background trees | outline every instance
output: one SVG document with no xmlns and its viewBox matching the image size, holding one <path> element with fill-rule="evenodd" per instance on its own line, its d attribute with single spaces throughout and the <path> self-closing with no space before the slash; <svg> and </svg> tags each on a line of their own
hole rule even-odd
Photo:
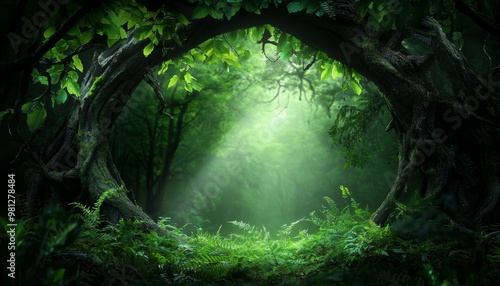
<svg viewBox="0 0 500 286">
<path fill-rule="evenodd" d="M 355 106 L 366 100 L 351 91 L 342 89 L 342 81 L 321 81 L 319 68 L 314 64 L 306 71 L 292 63 L 280 59 L 271 48 L 266 51 L 270 60 L 262 54 L 260 45 L 228 40 L 229 34 L 219 38 L 232 46 L 243 45 L 253 53 L 248 59 L 241 61 L 241 68 L 233 67 L 229 69 L 222 63 L 208 68 L 200 63 L 191 65 L 190 72 L 203 89 L 190 99 L 185 112 L 181 114 L 182 104 L 190 94 L 177 83 L 170 85 L 171 81 L 163 79 L 162 93 L 168 99 L 175 98 L 177 106 L 165 115 L 158 113 L 160 103 L 155 98 L 153 89 L 144 84 L 138 89 L 118 121 L 110 140 L 114 159 L 128 186 L 133 190 L 135 199 L 152 216 L 170 216 L 178 223 L 193 223 L 201 227 L 215 230 L 227 221 L 236 219 L 264 225 L 274 231 L 282 224 L 306 216 L 320 205 L 324 196 L 332 196 L 342 201 L 339 186 L 343 184 L 351 188 L 360 202 L 374 209 L 381 200 L 388 183 L 380 174 L 381 170 L 393 170 L 386 160 L 380 160 L 381 156 L 392 156 L 396 146 L 390 147 L 390 139 L 382 137 L 383 133 L 364 134 L 377 125 L 382 128 L 389 120 L 377 111 L 373 116 L 377 120 L 355 135 L 359 139 L 370 138 L 373 145 L 359 142 L 358 147 L 365 150 L 360 152 L 352 147 L 344 147 L 341 156 L 349 149 L 354 156 L 345 162 L 337 153 L 337 149 L 332 150 L 328 131 L 341 106 Z M 169 138 L 178 138 L 178 148 L 169 150 Z M 362 167 L 368 161 L 366 169 L 345 169 L 348 165 Z M 176 128 L 182 115 L 182 128 Z M 166 79 L 174 77 L 175 73 L 168 73 Z M 175 131 L 168 133 L 173 125 Z M 153 206 L 147 202 L 157 202 Z M 168 172 L 172 175 L 164 176 Z"/>
</svg>

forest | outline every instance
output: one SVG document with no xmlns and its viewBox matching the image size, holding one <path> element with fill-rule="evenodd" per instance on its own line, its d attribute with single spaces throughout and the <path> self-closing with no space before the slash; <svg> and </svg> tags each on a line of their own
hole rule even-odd
<svg viewBox="0 0 500 286">
<path fill-rule="evenodd" d="M 433 0 L 411 1 L 383 0 L 86 0 L 6 0 L 1 2 L 0 119 L 0 175 L 5 192 L 0 219 L 2 285 L 497 285 L 500 278 L 500 2 L 493 0 Z"/>
</svg>

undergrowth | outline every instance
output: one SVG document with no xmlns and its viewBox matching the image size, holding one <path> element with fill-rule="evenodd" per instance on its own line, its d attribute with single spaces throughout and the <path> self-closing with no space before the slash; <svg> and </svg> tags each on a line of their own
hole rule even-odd
<svg viewBox="0 0 500 286">
<path fill-rule="evenodd" d="M 230 235 L 212 234 L 200 229 L 187 233 L 187 228 L 173 226 L 168 217 L 158 220 L 159 230 L 146 232 L 139 221 L 121 221 L 116 225 L 105 225 L 98 211 L 107 198 L 114 195 L 115 191 L 110 190 L 91 208 L 78 204 L 72 204 L 78 212 L 70 216 L 59 207 L 48 208 L 38 220 L 24 220 L 18 223 L 17 238 L 18 273 L 23 273 L 17 282 L 22 281 L 24 285 L 246 285 L 475 285 L 493 284 L 500 278 L 496 271 L 500 265 L 500 241 L 495 233 L 476 232 L 457 235 L 456 231 L 445 225 L 433 226 L 426 236 L 416 234 L 415 229 L 426 228 L 425 223 L 414 218 L 395 224 L 393 228 L 377 226 L 369 220 L 369 213 L 351 198 L 347 207 L 340 209 L 332 199 L 325 197 L 325 205 L 317 212 L 313 212 L 307 217 L 283 226 L 276 234 L 272 234 L 263 227 L 256 227 L 240 221 L 231 221 L 227 224 L 235 229 Z M 4 285 L 12 283 L 4 278 Z M 308 228 L 318 229 L 309 233 Z M 341 192 L 349 194 L 345 188 Z M 1 223 L 7 228 L 5 220 Z"/>
</svg>

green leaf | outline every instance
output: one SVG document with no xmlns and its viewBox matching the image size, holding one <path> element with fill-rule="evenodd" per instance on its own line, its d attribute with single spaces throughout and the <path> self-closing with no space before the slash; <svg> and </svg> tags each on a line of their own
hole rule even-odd
<svg viewBox="0 0 500 286">
<path fill-rule="evenodd" d="M 196 81 L 193 81 L 191 84 L 191 85 L 194 90 L 201 91 L 203 89 L 203 85 L 202 85 Z"/>
<path fill-rule="evenodd" d="M 279 38 L 277 48 L 280 51 L 282 51 L 287 43 L 288 43 L 287 39 L 287 35 L 284 33 L 282 33 Z"/>
<path fill-rule="evenodd" d="M 230 52 L 226 54 L 223 54 L 220 60 L 223 62 L 228 64 L 229 65 L 234 66 L 240 68 L 242 67 L 237 57 L 234 53 Z"/>
<path fill-rule="evenodd" d="M 80 96 L 80 87 L 78 83 L 72 79 L 71 78 L 67 78 L 67 80 L 65 86 L 69 94 L 72 94 L 76 96 Z"/>
<path fill-rule="evenodd" d="M 347 197 L 351 196 L 351 194 L 348 188 L 342 185 L 340 185 L 340 188 L 342 195 L 343 198 L 347 198 Z"/>
<path fill-rule="evenodd" d="M 107 40 L 107 44 L 108 48 L 112 46 L 114 44 L 120 39 L 116 38 L 108 38 Z"/>
<path fill-rule="evenodd" d="M 192 92 L 193 91 L 193 87 L 189 84 L 186 82 L 184 84 L 184 89 L 189 92 Z"/>
<path fill-rule="evenodd" d="M 88 30 L 79 34 L 78 39 L 79 39 L 81 44 L 85 44 L 91 41 L 92 38 L 94 34 L 94 31 L 91 29 Z"/>
<path fill-rule="evenodd" d="M 327 63 L 323 66 L 324 70 L 322 71 L 320 79 L 322 80 L 322 81 L 326 79 L 330 76 L 331 76 L 332 70 L 332 65 Z"/>
<path fill-rule="evenodd" d="M 145 57 L 149 56 L 152 52 L 154 50 L 155 44 L 154 46 L 153 42 L 151 42 L 143 49 L 143 53 Z"/>
<path fill-rule="evenodd" d="M 240 58 L 243 60 L 247 60 L 251 58 L 252 54 L 249 50 L 242 50 L 244 51 L 240 52 Z"/>
<path fill-rule="evenodd" d="M 128 22 L 131 16 L 131 13 L 124 10 L 120 10 L 118 16 L 118 22 L 116 24 L 120 26 L 121 26 Z"/>
<path fill-rule="evenodd" d="M 188 65 L 186 66 L 191 66 L 195 64 L 195 62 L 192 56 L 188 54 L 184 54 L 182 57 L 183 64 Z"/>
<path fill-rule="evenodd" d="M 76 36 L 80 34 L 81 33 L 80 28 L 78 25 L 75 25 L 69 29 L 67 33 L 68 35 L 72 36 Z"/>
<path fill-rule="evenodd" d="M 213 54 L 215 46 L 215 42 L 214 39 L 210 39 L 204 42 L 205 43 L 200 44 L 200 49 L 201 47 L 202 52 L 206 54 L 206 56 L 210 57 Z"/>
<path fill-rule="evenodd" d="M 310 14 L 320 9 L 320 2 L 316 0 L 307 0 L 305 4 L 307 10 L 305 11 L 309 14 Z"/>
<path fill-rule="evenodd" d="M 339 68 L 337 64 L 334 64 L 332 70 L 332 78 L 334 79 L 338 78 L 341 74 L 339 71 Z"/>
<path fill-rule="evenodd" d="M 300 1 L 295 1 L 288 4 L 287 7 L 289 13 L 293 13 L 298 12 L 304 9 L 305 9 L 304 4 Z"/>
<path fill-rule="evenodd" d="M 236 14 L 239 9 L 239 7 L 235 7 L 227 6 L 223 9 L 224 14 L 229 21 L 235 14 Z"/>
<path fill-rule="evenodd" d="M 191 53 L 194 59 L 198 61 L 203 62 L 206 58 L 207 57 L 203 54 L 195 50 L 192 50 Z"/>
<path fill-rule="evenodd" d="M 351 80 L 350 83 L 350 85 L 354 92 L 358 95 L 360 95 L 362 91 L 362 88 L 360 84 L 354 80 Z"/>
<path fill-rule="evenodd" d="M 345 91 L 347 91 L 349 87 L 349 85 L 347 81 L 345 79 L 342 84 L 342 89 Z"/>
<path fill-rule="evenodd" d="M 265 31 L 265 27 L 263 26 L 259 26 L 261 27 L 257 27 L 250 29 L 249 33 L 249 37 L 251 41 L 256 42 L 262 39 L 262 37 Z"/>
<path fill-rule="evenodd" d="M 111 22 L 118 26 L 120 26 L 121 25 L 117 15 L 113 10 L 108 10 L 107 13 Z"/>
<path fill-rule="evenodd" d="M 169 80 L 168 87 L 169 88 L 175 85 L 177 82 L 179 78 L 178 75 L 175 75 Z"/>
<path fill-rule="evenodd" d="M 136 17 L 132 18 L 132 13 L 131 16 L 128 20 L 127 23 L 127 28 L 128 30 L 137 25 L 137 21 L 136 23 L 135 18 Z"/>
<path fill-rule="evenodd" d="M 79 77 L 78 74 L 74 71 L 69 71 L 67 75 L 67 77 L 74 81 L 74 82 L 78 82 Z"/>
<path fill-rule="evenodd" d="M 48 80 L 46 76 L 41 76 L 39 72 L 35 67 L 32 71 L 31 75 L 32 75 L 34 83 L 40 82 L 40 83 L 44 85 L 48 85 Z"/>
<path fill-rule="evenodd" d="M 178 23 L 185 25 L 188 25 L 189 23 L 188 19 L 182 14 L 180 13 L 176 15 L 176 19 Z"/>
<path fill-rule="evenodd" d="M 194 78 L 192 76 L 190 73 L 186 73 L 184 76 L 184 79 L 186 83 L 190 84 Z"/>
<path fill-rule="evenodd" d="M 127 38 L 128 36 L 126 30 L 124 28 L 120 27 L 119 29 L 120 33 L 120 37 L 123 39 Z"/>
<path fill-rule="evenodd" d="M 66 102 L 68 95 L 64 89 L 59 89 L 55 98 L 58 104 L 62 104 Z"/>
<path fill-rule="evenodd" d="M 218 19 L 219 20 L 223 18 L 224 14 L 222 10 L 211 9 L 209 12 L 210 16 L 215 19 Z"/>
<path fill-rule="evenodd" d="M 294 52 L 294 50 L 292 46 L 289 42 L 287 42 L 284 47 L 281 53 L 281 59 L 286 62 L 287 61 L 288 61 L 293 54 Z"/>
<path fill-rule="evenodd" d="M 54 26 L 51 26 L 47 28 L 44 32 L 44 38 L 47 39 L 51 36 L 56 32 L 56 30 Z"/>
<path fill-rule="evenodd" d="M 51 79 L 51 83 L 53 84 L 59 81 L 60 76 L 62 71 L 63 71 L 64 66 L 62 65 L 55 65 L 46 70 L 48 74 L 49 74 Z"/>
<path fill-rule="evenodd" d="M 258 14 L 260 14 L 260 10 L 258 6 L 255 2 L 256 1 L 250 1 L 246 0 L 242 2 L 242 6 L 246 11 Z M 261 1 L 264 2 L 266 1 Z"/>
<path fill-rule="evenodd" d="M 32 110 L 33 102 L 28 102 L 24 104 L 23 104 L 21 108 L 21 111 L 24 113 L 28 113 Z"/>
<path fill-rule="evenodd" d="M 120 37 L 120 30 L 118 26 L 117 26 L 113 23 L 109 24 L 107 24 L 103 25 L 103 27 L 104 31 L 108 38 L 113 39 L 119 39 Z"/>
<path fill-rule="evenodd" d="M 169 68 L 169 64 L 173 61 L 169 60 L 167 61 L 162 63 L 161 67 L 158 71 L 158 75 L 164 74 L 168 69 Z"/>
<path fill-rule="evenodd" d="M 75 67 L 78 71 L 83 72 L 83 65 L 78 55 L 74 55 L 72 58 L 73 63 Z"/>
<path fill-rule="evenodd" d="M 151 25 L 146 25 L 138 28 L 134 31 L 134 37 L 138 39 L 140 41 L 145 39 L 149 37 L 150 33 L 151 33 L 152 27 Z"/>
<path fill-rule="evenodd" d="M 200 19 L 204 18 L 210 13 L 211 9 L 211 8 L 203 4 L 200 4 L 194 8 L 192 16 L 193 19 Z"/>
<path fill-rule="evenodd" d="M 45 120 L 47 114 L 45 108 L 41 105 L 37 105 L 27 117 L 27 124 L 31 132 L 33 132 L 40 128 L 43 124 Z"/>
</svg>

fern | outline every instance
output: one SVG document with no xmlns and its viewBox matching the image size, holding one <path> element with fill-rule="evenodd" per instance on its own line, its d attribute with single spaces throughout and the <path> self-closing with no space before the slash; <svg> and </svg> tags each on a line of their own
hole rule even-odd
<svg viewBox="0 0 500 286">
<path fill-rule="evenodd" d="M 237 265 L 237 260 L 232 259 L 227 256 L 214 255 L 206 254 L 200 254 L 200 255 L 181 264 L 177 265 L 177 269 L 181 272 L 199 279 L 206 280 L 215 280 L 220 278 L 226 276 L 231 269 Z"/>
<path fill-rule="evenodd" d="M 282 226 L 278 232 L 277 236 L 280 237 L 288 237 L 292 232 L 292 231 L 295 227 L 295 226 L 301 222 L 305 221 L 305 218 L 302 218 L 298 220 L 289 224 L 289 225 L 286 224 Z"/>
<path fill-rule="evenodd" d="M 74 282 L 75 278 L 69 277 L 68 272 L 72 272 L 76 271 L 71 264 L 55 264 L 51 262 L 58 256 L 63 255 L 64 251 L 73 245 L 78 237 L 80 230 L 77 223 L 58 206 L 48 206 L 43 214 L 37 220 L 31 219 L 24 219 L 17 221 L 16 232 L 16 262 L 17 272 L 23 274 L 16 276 L 16 285 L 69 285 Z M 7 230 L 7 221 L 0 217 L 1 225 Z M 2 285 L 10 285 L 13 281 L 4 281 Z M 78 278 L 83 280 L 85 275 L 81 275 Z"/>
<path fill-rule="evenodd" d="M 413 240 L 407 235 L 393 235 L 388 227 L 380 227 L 368 220 L 368 214 L 350 195 L 350 191 L 343 186 L 342 191 L 349 205 L 340 210 L 333 199 L 326 197 L 325 204 L 317 215 L 313 212 L 310 216 L 282 226 L 276 235 L 272 237 L 265 227 L 259 227 L 240 221 L 229 221 L 238 229 L 227 237 L 218 232 L 213 235 L 195 226 L 191 235 L 184 234 L 188 231 L 184 226 L 179 228 L 170 224 L 170 218 L 163 218 L 157 223 L 161 228 L 168 229 L 168 235 L 159 235 L 156 231 L 144 232 L 139 221 L 122 220 L 117 224 L 99 228 L 101 206 L 115 191 L 105 192 L 91 208 L 77 203 L 72 204 L 81 212 L 80 216 L 84 222 L 83 233 L 70 251 L 84 254 L 90 258 L 92 268 L 103 281 L 113 283 L 117 278 L 109 273 L 121 274 L 123 269 L 134 269 L 135 279 L 152 278 L 156 284 L 197 285 L 225 285 L 229 283 L 240 284 L 256 281 L 258 285 L 284 285 L 293 278 L 302 284 L 326 285 L 338 283 L 345 285 L 359 284 L 364 279 L 375 284 L 404 285 L 416 282 L 439 286 L 441 282 L 453 281 L 455 273 L 441 273 L 446 265 L 458 265 L 471 260 L 471 251 L 449 253 L 457 244 L 447 244 Z M 46 271 L 48 279 L 65 278 L 64 268 L 50 270 L 43 267 L 44 262 L 69 245 L 74 236 L 75 224 L 45 218 L 38 224 L 44 226 L 44 230 L 40 232 L 38 248 L 43 249 L 44 259 L 39 262 L 35 272 Z M 498 265 L 500 253 L 496 239 L 485 258 L 493 265 Z M 302 222 L 311 222 L 318 226 L 318 232 L 312 233 L 298 229 Z M 484 276 L 471 274 L 462 279 L 477 279 Z M 424 269 L 421 264 L 429 264 Z"/>
<path fill-rule="evenodd" d="M 101 195 L 95 203 L 93 208 L 89 207 L 77 202 L 69 203 L 79 210 L 83 214 L 79 217 L 83 220 L 83 228 L 91 230 L 96 228 L 101 222 L 100 209 L 105 200 L 116 194 L 117 194 L 117 190 L 113 189 L 109 189 L 101 194 Z"/>
<path fill-rule="evenodd" d="M 241 221 L 229 221 L 228 223 L 232 224 L 236 226 L 241 230 L 245 231 L 248 235 L 247 236 L 243 236 L 234 234 L 232 234 L 233 237 L 242 238 L 245 240 L 249 238 L 253 240 L 266 240 L 270 237 L 270 233 L 269 233 L 264 226 L 262 229 L 258 229 L 256 226 L 252 226 L 248 224 Z"/>
</svg>

